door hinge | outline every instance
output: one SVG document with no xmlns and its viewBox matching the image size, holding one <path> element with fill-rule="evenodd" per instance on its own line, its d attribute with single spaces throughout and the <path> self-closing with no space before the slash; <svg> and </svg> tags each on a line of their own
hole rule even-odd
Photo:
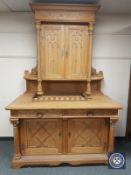
<svg viewBox="0 0 131 175">
<path fill-rule="evenodd" d="M 107 150 L 108 148 L 108 144 L 104 142 L 104 149 Z"/>
<path fill-rule="evenodd" d="M 25 146 L 26 145 L 22 144 L 20 146 L 21 150 L 24 150 Z"/>
</svg>

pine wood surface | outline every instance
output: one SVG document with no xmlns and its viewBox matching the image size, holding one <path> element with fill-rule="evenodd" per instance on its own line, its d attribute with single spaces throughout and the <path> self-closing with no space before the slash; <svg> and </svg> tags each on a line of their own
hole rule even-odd
<svg viewBox="0 0 131 175">
<path fill-rule="evenodd" d="M 41 95 L 45 94 L 45 90 L 44 85 L 42 88 L 42 80 L 87 80 L 86 90 L 82 93 L 86 96 L 91 95 L 91 77 L 92 43 L 92 38 L 94 26 L 95 18 L 95 14 L 99 6 L 95 5 L 65 4 L 51 4 L 45 3 L 41 4 L 37 3 L 30 5 L 34 11 L 34 15 L 36 26 L 37 51 L 37 90 L 36 94 Z"/>
<path fill-rule="evenodd" d="M 115 124 L 118 119 L 118 110 L 123 108 L 122 106 L 101 92 L 101 82 L 103 78 L 103 71 L 97 72 L 92 66 L 92 50 L 93 32 L 95 20 L 95 14 L 98 8 L 97 5 L 68 4 L 50 3 L 35 3 L 31 5 L 34 12 L 34 18 L 36 29 L 36 39 L 37 59 L 36 66 L 30 71 L 32 72 L 26 71 L 24 77 L 26 80 L 26 92 L 20 96 L 13 102 L 6 107 L 7 110 L 11 110 L 11 115 L 10 120 L 13 125 L 14 135 L 14 156 L 12 162 L 12 168 L 19 168 L 25 165 L 58 165 L 64 163 L 68 163 L 74 165 L 90 163 L 107 163 L 109 152 L 113 152 L 114 146 L 114 140 Z M 46 97 L 50 95 L 49 100 L 42 100 L 38 98 L 38 101 L 34 101 L 34 97 Z M 80 96 L 79 99 L 75 96 L 75 100 L 71 101 L 70 97 L 75 95 Z M 80 100 L 82 96 L 87 100 Z M 54 100 L 51 100 L 53 95 L 55 95 Z M 66 96 L 63 99 L 62 95 Z"/>
<path fill-rule="evenodd" d="M 63 163 L 67 163 L 72 165 L 89 164 L 107 164 L 108 162 L 108 158 L 107 154 L 82 154 L 80 155 L 55 155 L 39 156 L 22 156 L 21 159 L 17 160 L 13 160 L 12 163 L 12 168 L 18 169 L 19 168 L 24 166 L 37 165 L 46 165 L 55 166 L 60 165 L 63 161 Z"/>
<path fill-rule="evenodd" d="M 32 94 L 30 93 L 25 93 L 17 98 L 14 102 L 7 106 L 6 109 L 11 110 L 15 110 L 24 109 L 22 110 L 31 109 L 122 109 L 122 106 L 119 104 L 115 102 L 110 98 L 109 97 L 102 94 L 98 94 L 92 95 L 88 101 L 76 101 L 72 102 L 68 101 L 51 101 L 33 102 L 32 99 Z"/>
<path fill-rule="evenodd" d="M 78 4 L 56 3 L 50 4 L 52 3 L 33 3 L 35 4 L 31 4 L 32 9 L 35 13 L 35 20 L 41 20 L 49 22 L 84 22 L 94 22 L 95 20 L 95 14 L 99 7 L 98 5 L 94 4 Z"/>
<path fill-rule="evenodd" d="M 41 31 L 42 35 L 41 42 L 42 47 L 41 48 L 41 69 L 42 75 L 41 75 L 43 80 L 78 80 L 78 79 L 82 80 L 86 80 L 87 78 L 87 71 L 88 63 L 87 59 L 88 55 L 88 40 L 89 36 L 88 31 L 88 25 L 71 25 L 67 24 L 63 25 L 57 24 L 43 24 L 41 27 Z"/>
</svg>

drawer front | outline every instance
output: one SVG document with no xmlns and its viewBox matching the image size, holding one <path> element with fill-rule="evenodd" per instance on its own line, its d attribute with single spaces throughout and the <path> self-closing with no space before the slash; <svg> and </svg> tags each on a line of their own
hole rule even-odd
<svg viewBox="0 0 131 175">
<path fill-rule="evenodd" d="M 32 110 L 28 111 L 19 111 L 19 115 L 18 113 L 19 118 L 37 118 L 38 119 L 43 118 L 47 119 L 45 118 L 61 118 L 62 116 L 62 112 L 59 110 Z"/>
<path fill-rule="evenodd" d="M 109 117 L 117 115 L 118 112 L 115 110 L 87 110 L 83 109 L 73 110 L 67 109 L 69 110 L 35 110 L 23 111 L 19 111 L 18 114 L 15 114 L 20 118 L 46 118 L 44 119 L 51 118 L 109 118 Z"/>
<path fill-rule="evenodd" d="M 63 111 L 63 118 L 108 118 L 112 116 L 117 115 L 117 111 L 115 110 L 98 110 L 94 109 L 94 110 L 89 109 L 89 110 L 82 109 L 80 110 L 67 110 Z"/>
</svg>

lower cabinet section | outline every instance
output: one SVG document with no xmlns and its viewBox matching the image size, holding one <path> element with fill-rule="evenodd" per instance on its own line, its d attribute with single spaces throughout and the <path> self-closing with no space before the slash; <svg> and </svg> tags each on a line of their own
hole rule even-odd
<svg viewBox="0 0 131 175">
<path fill-rule="evenodd" d="M 76 114 L 76 116 L 72 113 L 67 113 L 66 116 L 62 116 L 59 112 L 56 116 L 51 113 L 50 115 L 45 115 L 41 118 L 36 118 L 37 115 L 32 115 L 29 111 L 29 115 L 20 112 L 20 116 L 17 112 L 16 114 L 21 117 L 26 117 L 24 118 L 10 118 L 13 124 L 14 132 L 14 157 L 12 163 L 12 168 L 19 168 L 23 166 L 34 165 L 58 165 L 64 163 L 75 165 L 91 163 L 108 163 L 108 152 L 112 152 L 114 147 L 114 125 L 118 118 L 118 116 L 106 117 L 89 117 L 84 115 L 82 116 Z M 58 114 L 58 118 L 52 118 L 57 116 Z M 30 116 L 35 117 L 30 119 Z"/>
<path fill-rule="evenodd" d="M 101 153 L 106 153 L 108 148 L 109 125 L 109 123 L 108 119 L 24 119 L 19 122 L 21 122 L 20 127 L 20 144 L 21 154 L 25 156 L 35 155 L 66 154 L 85 154 L 94 153 L 92 154 Z"/>
</svg>

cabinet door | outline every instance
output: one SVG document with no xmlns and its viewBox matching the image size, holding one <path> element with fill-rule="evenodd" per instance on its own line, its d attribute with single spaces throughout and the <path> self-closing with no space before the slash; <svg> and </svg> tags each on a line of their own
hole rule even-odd
<svg viewBox="0 0 131 175">
<path fill-rule="evenodd" d="M 62 151 L 62 140 L 61 136 L 62 128 L 61 120 L 59 119 L 25 119 L 24 121 L 23 119 L 23 123 L 21 126 L 21 150 L 23 155 L 34 155 L 51 154 L 60 154 Z"/>
<path fill-rule="evenodd" d="M 108 133 L 108 124 L 107 120 L 101 119 L 70 119 L 68 125 L 69 132 L 69 136 L 68 149 L 69 153 L 79 153 L 77 154 L 86 153 L 103 153 L 107 151 Z"/>
<path fill-rule="evenodd" d="M 53 24 L 53 25 L 48 24 L 44 24 L 43 26 L 42 24 L 41 39 L 41 65 L 42 79 L 45 80 L 55 80 L 63 79 L 64 75 L 64 26 L 62 25 L 57 25 Z"/>
<path fill-rule="evenodd" d="M 66 74 L 66 79 L 86 80 L 87 76 L 87 70 L 88 52 L 88 26 L 74 25 L 69 25 L 65 27 L 66 39 L 66 58 L 66 71 L 65 76 Z"/>
</svg>

